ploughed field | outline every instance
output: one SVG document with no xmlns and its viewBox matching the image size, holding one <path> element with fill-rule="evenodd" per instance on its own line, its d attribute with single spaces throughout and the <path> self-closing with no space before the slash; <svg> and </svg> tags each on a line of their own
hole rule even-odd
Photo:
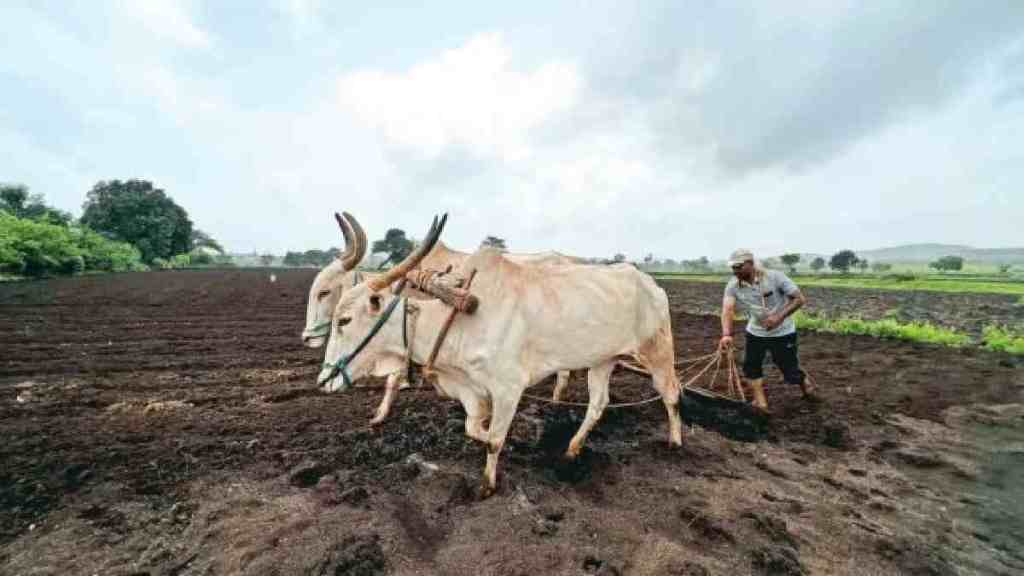
<svg viewBox="0 0 1024 576">
<path fill-rule="evenodd" d="M 606 411 L 578 462 L 559 459 L 586 409 L 523 399 L 502 459 L 499 493 L 483 501 L 476 496 L 486 450 L 464 436 L 462 407 L 427 388 L 404 389 L 385 424 L 367 427 L 381 391 L 369 386 L 337 394 L 321 394 L 313 385 L 323 354 L 300 344 L 307 292 L 315 271 L 279 271 L 273 284 L 267 271 L 243 270 L 111 275 L 0 285 L 0 574 L 678 574 L 1016 574 L 1024 572 L 1024 367 L 1013 357 L 968 348 L 959 350 L 868 338 L 802 333 L 800 357 L 822 387 L 823 405 L 809 405 L 770 370 L 767 389 L 774 417 L 760 421 L 743 409 L 687 395 L 682 409 L 688 432 L 684 449 L 668 448 L 666 415 L 660 402 Z M 668 280 L 678 359 L 712 352 L 718 337 L 718 319 L 694 314 L 722 287 Z M 644 376 L 617 370 L 612 381 L 612 403 L 640 400 L 655 394 Z M 567 400 L 586 402 L 585 372 L 574 373 Z M 864 298 L 857 291 L 812 289 L 813 299 Z M 942 294 L 913 295 L 916 302 L 939 301 L 938 310 L 949 310 Z M 550 380 L 528 393 L 549 396 Z"/>
</svg>

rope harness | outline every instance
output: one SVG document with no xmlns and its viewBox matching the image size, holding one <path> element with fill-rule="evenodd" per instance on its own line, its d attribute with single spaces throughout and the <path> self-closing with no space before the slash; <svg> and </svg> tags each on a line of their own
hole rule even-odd
<svg viewBox="0 0 1024 576">
<path fill-rule="evenodd" d="M 689 359 L 680 360 L 675 363 L 676 367 L 687 366 L 678 374 L 685 375 L 696 367 L 704 366 L 688 380 L 681 385 L 681 390 L 687 389 L 690 385 L 707 372 L 710 367 L 721 361 L 721 355 L 718 351 L 713 353 Z M 527 394 L 523 394 L 523 397 L 551 404 L 582 407 L 588 407 L 589 403 L 562 401 L 556 401 L 550 398 Z M 615 403 L 607 405 L 606 409 L 638 406 L 650 403 L 661 399 L 660 394 L 639 401 Z M 650 372 L 641 366 L 628 362 L 619 361 L 619 366 L 637 373 L 650 376 Z M 704 364 L 700 362 L 707 360 Z M 711 392 L 716 396 L 720 396 Z"/>
<path fill-rule="evenodd" d="M 322 367 L 332 369 L 327 380 L 331 380 L 340 373 L 343 379 L 343 385 L 340 391 L 344 391 L 351 387 L 352 381 L 348 366 L 365 348 L 391 316 L 400 301 L 405 301 L 407 297 L 400 297 L 401 292 L 404 288 L 406 281 L 402 279 L 395 291 L 396 295 L 370 330 L 350 354 L 344 355 L 335 363 L 325 362 Z"/>
</svg>

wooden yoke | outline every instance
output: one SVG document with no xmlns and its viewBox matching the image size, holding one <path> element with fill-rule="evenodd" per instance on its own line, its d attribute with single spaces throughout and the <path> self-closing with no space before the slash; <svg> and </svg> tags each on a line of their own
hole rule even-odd
<svg viewBox="0 0 1024 576">
<path fill-rule="evenodd" d="M 470 293 L 468 289 L 475 271 L 471 272 L 468 280 L 456 275 L 449 275 L 448 271 L 440 272 L 433 270 L 412 270 L 405 276 L 414 288 L 430 295 L 453 307 L 455 311 L 472 315 L 478 307 L 479 299 Z"/>
<path fill-rule="evenodd" d="M 464 311 L 468 314 L 474 314 L 479 303 L 478 298 L 469 293 L 469 289 L 476 272 L 474 268 L 464 283 L 460 277 L 453 282 L 441 282 L 446 276 L 432 271 L 410 272 L 408 277 L 417 274 L 425 276 L 423 284 L 412 279 L 413 284 L 423 291 L 435 296 L 452 307 L 436 339 L 427 361 L 422 370 L 423 376 L 428 379 L 436 375 L 433 367 L 440 348 L 458 312 Z"/>
</svg>

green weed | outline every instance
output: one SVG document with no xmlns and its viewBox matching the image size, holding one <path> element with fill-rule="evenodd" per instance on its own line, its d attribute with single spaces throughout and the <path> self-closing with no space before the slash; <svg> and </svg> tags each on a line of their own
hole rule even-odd
<svg viewBox="0 0 1024 576">
<path fill-rule="evenodd" d="M 818 331 L 846 334 L 852 334 L 936 344 L 954 347 L 964 346 L 970 343 L 970 336 L 924 322 L 902 323 L 893 318 L 878 320 L 866 320 L 856 317 L 845 317 L 833 319 L 798 312 L 795 316 L 798 327 Z"/>
<path fill-rule="evenodd" d="M 984 340 L 983 344 L 984 348 L 995 351 L 1005 352 L 1016 355 L 1024 355 L 1024 335 L 1014 333 L 1010 330 L 1004 327 L 992 325 L 985 328 L 983 332 L 983 336 Z"/>
</svg>

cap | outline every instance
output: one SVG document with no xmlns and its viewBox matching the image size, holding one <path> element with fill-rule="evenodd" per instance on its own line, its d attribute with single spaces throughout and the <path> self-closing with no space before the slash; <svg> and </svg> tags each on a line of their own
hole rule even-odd
<svg viewBox="0 0 1024 576">
<path fill-rule="evenodd" d="M 742 249 L 738 249 L 733 251 L 729 258 L 728 262 L 731 267 L 749 261 L 753 261 L 754 257 L 750 250 Z"/>
</svg>

